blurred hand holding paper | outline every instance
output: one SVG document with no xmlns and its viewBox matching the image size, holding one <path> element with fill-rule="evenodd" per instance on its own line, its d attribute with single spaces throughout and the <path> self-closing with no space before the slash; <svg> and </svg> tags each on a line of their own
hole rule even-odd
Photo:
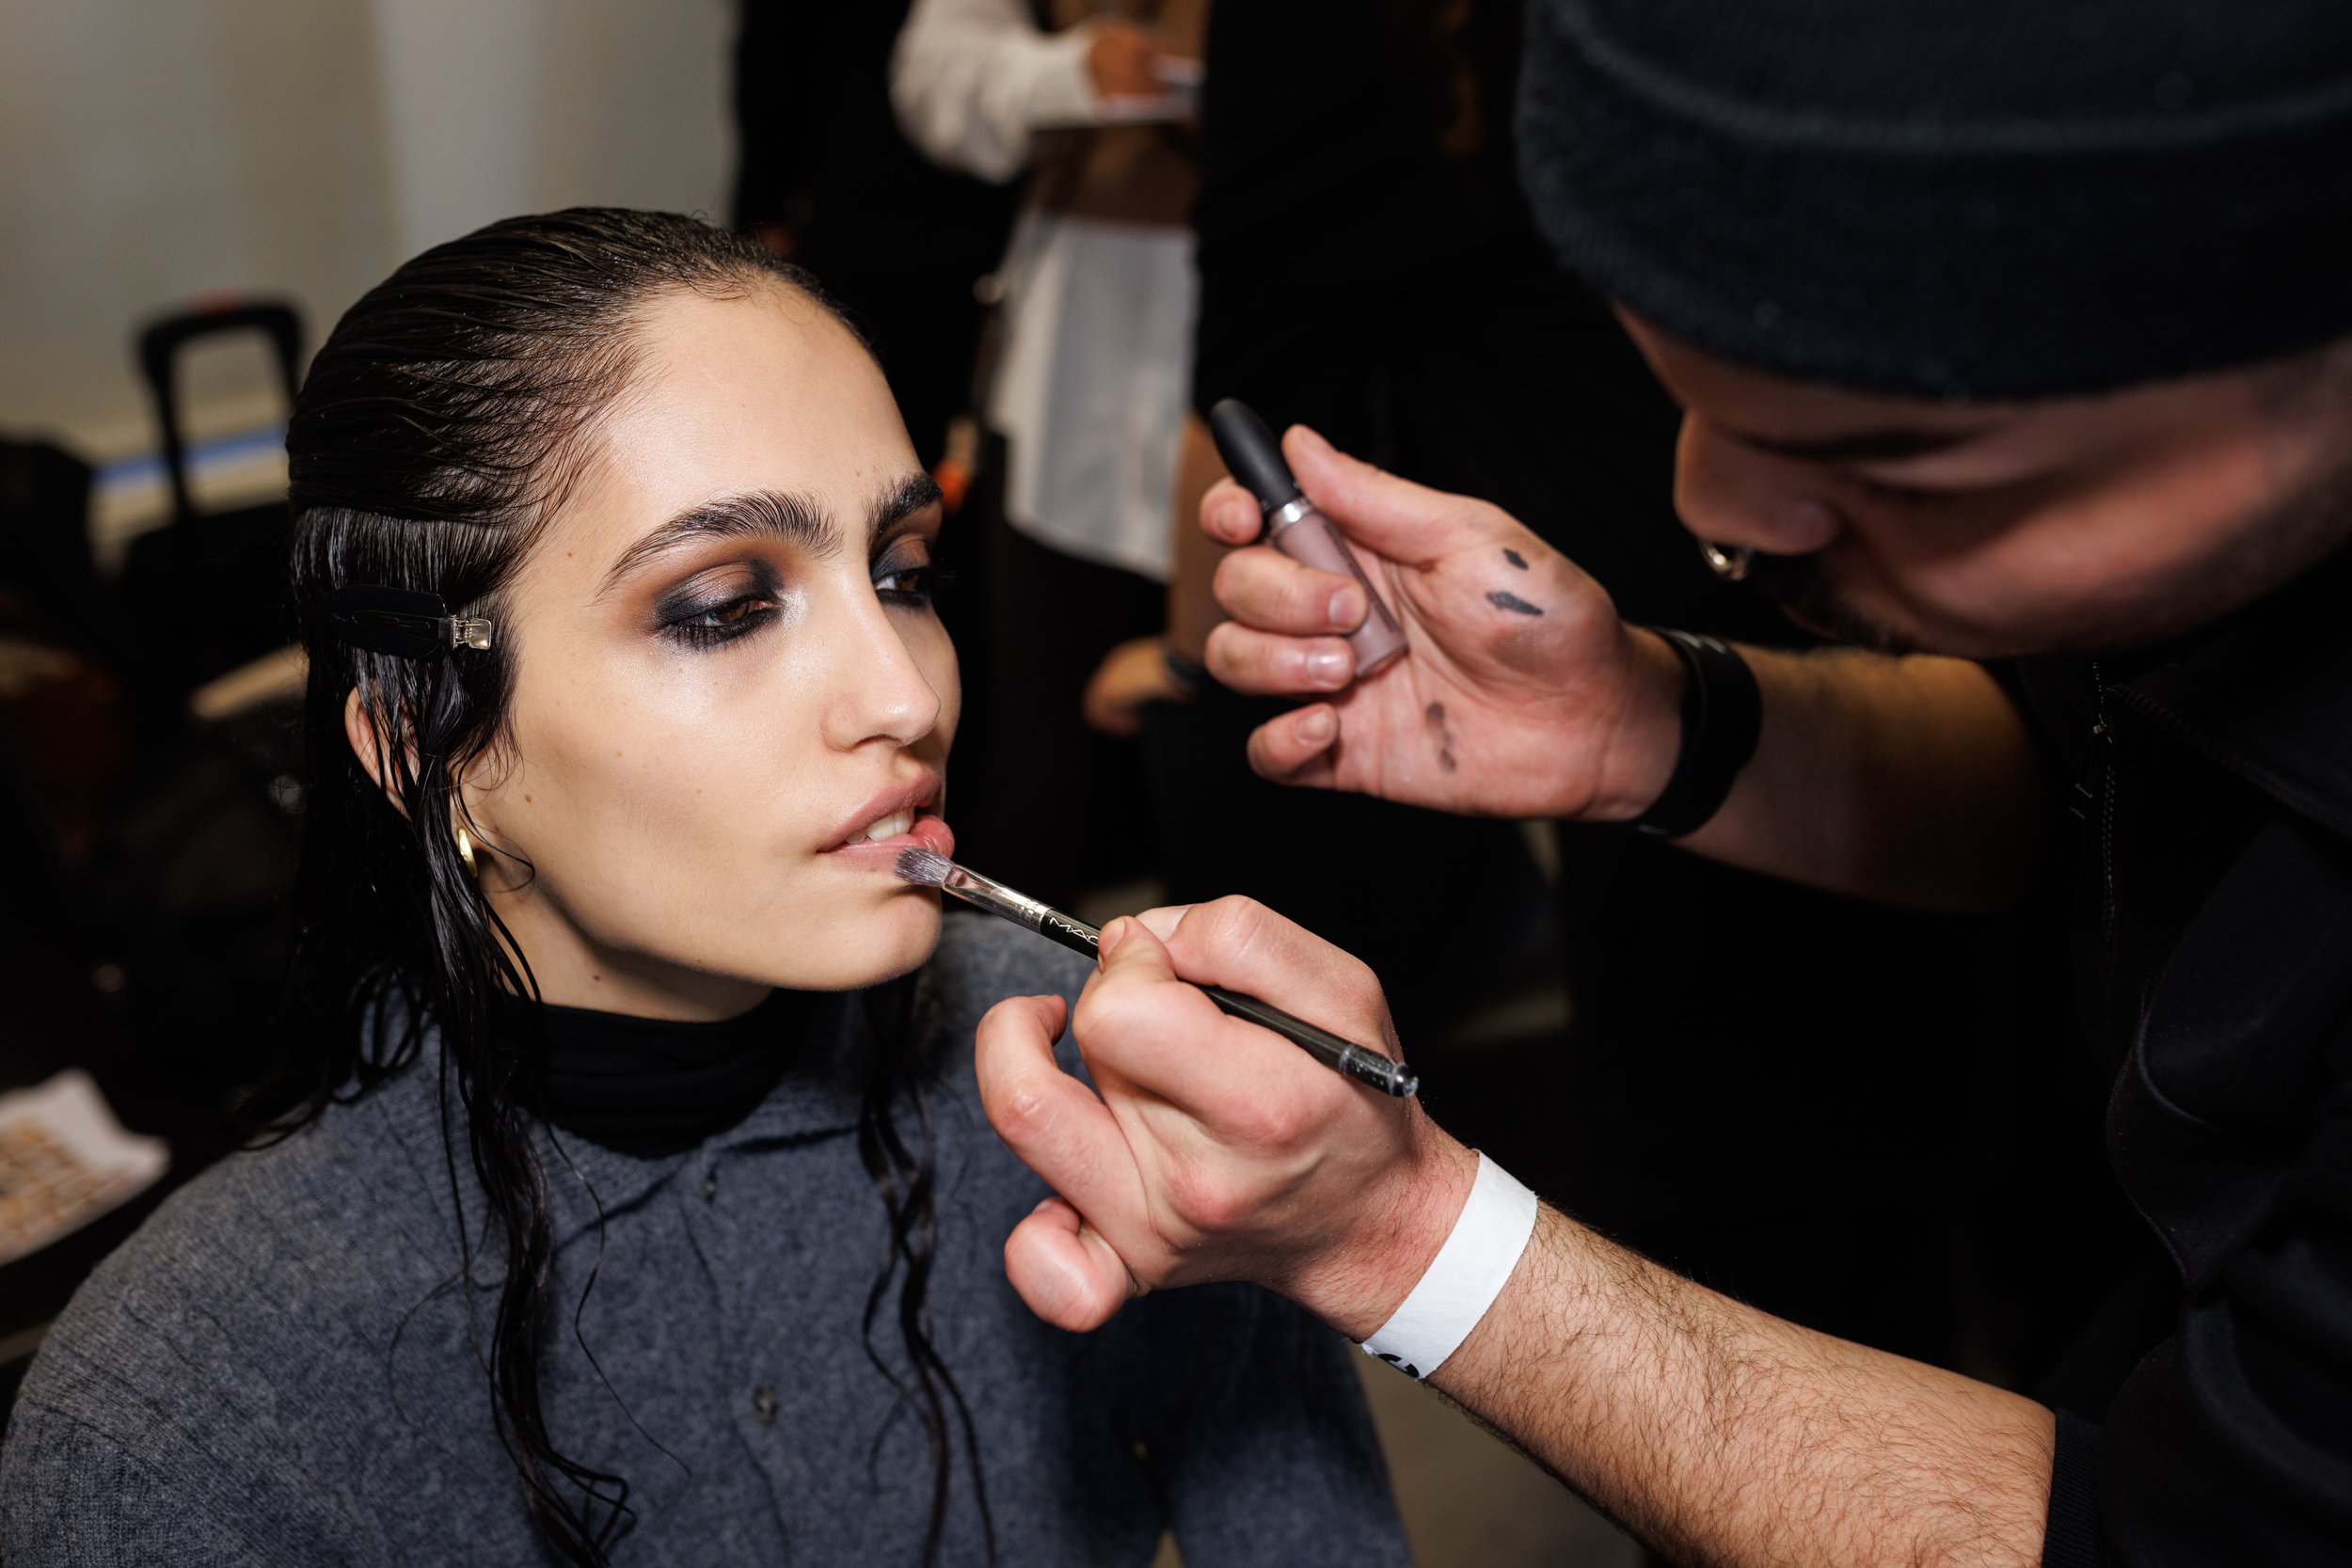
<svg viewBox="0 0 2352 1568">
<path fill-rule="evenodd" d="M 169 1164 L 168 1146 L 161 1139 L 124 1132 L 90 1076 L 78 1069 L 68 1069 L 37 1086 L 0 1095 L 0 1265 L 36 1252 L 94 1220 L 151 1186 Z"/>
</svg>

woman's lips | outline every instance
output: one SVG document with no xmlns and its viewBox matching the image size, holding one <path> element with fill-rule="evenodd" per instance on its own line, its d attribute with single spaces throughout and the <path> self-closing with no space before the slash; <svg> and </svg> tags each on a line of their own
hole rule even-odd
<svg viewBox="0 0 2352 1568">
<path fill-rule="evenodd" d="M 908 835 L 920 815 L 936 812 L 943 783 L 937 773 L 927 769 L 878 792 L 856 809 L 856 814 L 835 830 L 836 836 L 828 852 L 867 843 L 899 839 Z"/>
<path fill-rule="evenodd" d="M 919 808 L 904 829 L 882 837 L 862 837 L 822 852 L 829 856 L 849 857 L 861 861 L 871 859 L 885 866 L 893 864 L 898 852 L 911 847 L 920 847 L 952 859 L 955 841 L 953 832 L 944 820 L 930 814 L 929 808 Z M 876 826 L 891 827 L 897 824 L 885 821 Z"/>
</svg>

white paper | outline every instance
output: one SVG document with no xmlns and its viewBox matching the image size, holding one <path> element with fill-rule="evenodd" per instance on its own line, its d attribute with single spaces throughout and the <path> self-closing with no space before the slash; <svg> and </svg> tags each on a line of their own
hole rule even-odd
<svg viewBox="0 0 2352 1568">
<path fill-rule="evenodd" d="M 37 1086 L 0 1095 L 0 1265 L 38 1251 L 96 1219 L 152 1185 L 169 1166 L 168 1146 L 159 1138 L 129 1133 L 119 1124 L 92 1079 L 81 1069 L 67 1069 Z"/>
</svg>

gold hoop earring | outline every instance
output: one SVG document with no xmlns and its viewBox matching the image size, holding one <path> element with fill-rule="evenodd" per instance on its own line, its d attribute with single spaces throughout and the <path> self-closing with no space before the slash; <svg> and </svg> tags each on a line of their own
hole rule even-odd
<svg viewBox="0 0 2352 1568">
<path fill-rule="evenodd" d="M 469 876 L 479 879 L 480 870 L 469 837 L 464 826 L 460 824 L 453 828 L 454 840 L 459 857 Z"/>
</svg>

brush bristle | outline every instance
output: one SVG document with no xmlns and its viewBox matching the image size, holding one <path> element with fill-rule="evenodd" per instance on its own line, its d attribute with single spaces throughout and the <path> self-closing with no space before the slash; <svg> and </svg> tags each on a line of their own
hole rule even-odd
<svg viewBox="0 0 2352 1568">
<path fill-rule="evenodd" d="M 954 863 L 946 857 L 926 848 L 910 847 L 900 850 L 896 861 L 896 873 L 901 880 L 914 885 L 937 888 L 944 886 Z"/>
</svg>

